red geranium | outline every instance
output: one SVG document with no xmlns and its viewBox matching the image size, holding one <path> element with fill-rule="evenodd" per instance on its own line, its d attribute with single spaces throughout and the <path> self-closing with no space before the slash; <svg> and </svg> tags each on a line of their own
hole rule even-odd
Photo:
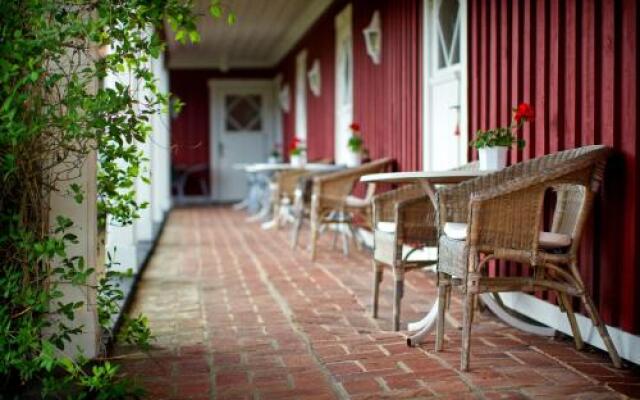
<svg viewBox="0 0 640 400">
<path fill-rule="evenodd" d="M 359 124 L 354 122 L 355 123 L 350 124 L 350 129 L 355 132 L 359 132 L 360 130 L 360 126 Z"/>
<path fill-rule="evenodd" d="M 290 146 L 290 150 L 292 150 L 296 149 L 301 142 L 297 137 L 294 137 L 291 142 Z"/>
<path fill-rule="evenodd" d="M 534 117 L 534 112 L 531 106 L 527 103 L 520 103 L 514 110 L 514 116 L 513 118 L 517 125 L 520 125 L 524 119 L 524 121 L 531 121 Z"/>
</svg>

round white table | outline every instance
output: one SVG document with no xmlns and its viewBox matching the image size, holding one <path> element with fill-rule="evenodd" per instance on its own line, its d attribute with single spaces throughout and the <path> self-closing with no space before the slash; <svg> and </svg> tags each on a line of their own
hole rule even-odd
<svg viewBox="0 0 640 400">
<path fill-rule="evenodd" d="M 244 170 L 249 176 L 253 176 L 247 198 L 235 206 L 236 209 L 251 208 L 259 210 L 255 214 L 249 217 L 249 221 L 265 221 L 262 225 L 262 229 L 270 229 L 277 226 L 277 220 L 280 216 L 274 216 L 270 218 L 272 208 L 271 197 L 271 193 L 269 189 L 269 184 L 272 174 L 278 172 L 298 169 L 313 172 L 320 172 L 324 171 L 328 172 L 345 168 L 341 165 L 322 163 L 307 163 L 301 166 L 294 166 L 289 163 L 255 163 L 253 164 L 236 164 L 233 168 Z"/>
<path fill-rule="evenodd" d="M 381 183 L 404 184 L 419 183 L 433 203 L 437 208 L 436 185 L 455 184 L 489 174 L 494 171 L 466 170 L 449 170 L 447 171 L 422 171 L 379 173 L 366 175 L 360 178 L 361 182 L 374 183 Z M 553 336 L 555 332 L 552 328 L 531 324 L 521 319 L 515 317 L 504 309 L 491 293 L 482 293 L 479 299 L 499 318 L 509 325 L 524 331 L 543 336 Z M 407 338 L 408 346 L 414 346 L 420 344 L 425 337 L 435 328 L 438 308 L 438 298 L 422 320 L 408 324 L 408 330 L 416 333 Z"/>
</svg>

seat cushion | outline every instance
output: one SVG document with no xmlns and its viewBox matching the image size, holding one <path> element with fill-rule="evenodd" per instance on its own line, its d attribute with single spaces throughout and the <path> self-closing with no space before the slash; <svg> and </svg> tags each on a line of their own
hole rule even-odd
<svg viewBox="0 0 640 400">
<path fill-rule="evenodd" d="M 447 222 L 444 227 L 444 231 L 445 235 L 450 238 L 456 240 L 465 240 L 467 236 L 467 223 L 455 223 Z"/>
<path fill-rule="evenodd" d="M 572 239 L 570 235 L 541 231 L 539 235 L 539 246 L 543 249 L 555 249 L 567 247 L 571 245 Z M 465 240 L 467 236 L 467 223 L 454 223 L 446 222 L 444 228 L 445 235 L 451 239 L 458 240 Z"/>
<path fill-rule="evenodd" d="M 376 226 L 376 230 L 387 233 L 395 233 L 396 229 L 396 223 L 394 222 L 386 222 L 382 221 L 384 222 L 378 222 Z"/>
</svg>

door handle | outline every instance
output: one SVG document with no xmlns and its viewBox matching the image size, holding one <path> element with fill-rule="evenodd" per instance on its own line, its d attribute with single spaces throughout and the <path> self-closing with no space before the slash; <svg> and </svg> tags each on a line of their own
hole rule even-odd
<svg viewBox="0 0 640 400">
<path fill-rule="evenodd" d="M 221 159 L 224 155 L 224 145 L 220 140 L 218 143 L 218 155 Z"/>
<path fill-rule="evenodd" d="M 448 108 L 450 109 L 455 110 L 460 110 L 461 106 L 459 105 L 452 105 Z"/>
</svg>

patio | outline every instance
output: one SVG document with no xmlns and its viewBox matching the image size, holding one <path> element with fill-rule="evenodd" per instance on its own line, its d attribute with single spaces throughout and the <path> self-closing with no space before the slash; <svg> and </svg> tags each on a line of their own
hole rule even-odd
<svg viewBox="0 0 640 400">
<path fill-rule="evenodd" d="M 171 212 L 161 238 L 140 282 L 129 314 L 146 313 L 157 339 L 149 356 L 120 346 L 114 355 L 125 371 L 130 372 L 149 389 L 151 399 L 175 399 L 390 398 L 514 399 L 553 398 L 609 399 L 640 396 L 640 372 L 633 368 L 614 369 L 605 352 L 597 350 L 575 351 L 569 338 L 541 338 L 508 328 L 486 312 L 478 314 L 474 330 L 472 351 L 474 359 L 470 373 L 459 372 L 460 333 L 452 327 L 460 324 L 462 314 L 459 294 L 453 296 L 448 329 L 443 352 L 433 352 L 434 337 L 430 336 L 421 348 L 408 348 L 402 333 L 391 332 L 392 279 L 386 278 L 382 284 L 379 320 L 370 319 L 371 260 L 369 255 L 354 249 L 348 257 L 331 249 L 330 235 L 321 235 L 317 260 L 313 264 L 305 251 L 290 252 L 287 231 L 262 231 L 258 224 L 245 222 L 246 214 L 222 207 L 178 208 Z M 407 274 L 402 324 L 419 319 L 436 298 L 433 273 Z M 306 245 L 309 233 L 305 228 L 301 242 Z"/>
</svg>

